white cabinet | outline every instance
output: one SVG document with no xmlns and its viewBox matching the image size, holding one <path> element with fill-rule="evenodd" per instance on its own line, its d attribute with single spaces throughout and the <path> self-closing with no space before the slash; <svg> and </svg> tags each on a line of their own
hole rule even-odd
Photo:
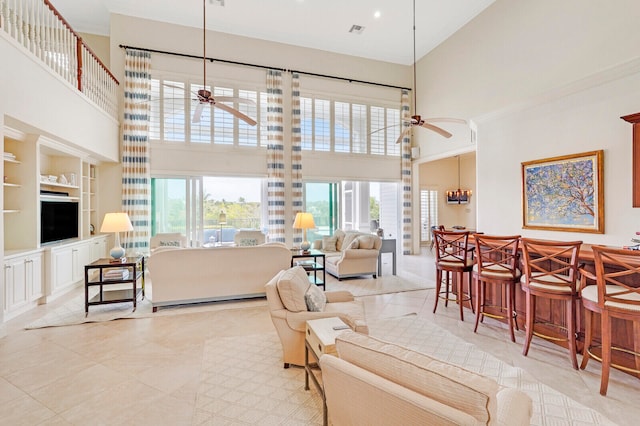
<svg viewBox="0 0 640 426">
<path fill-rule="evenodd" d="M 104 235 L 93 238 L 91 241 L 91 255 L 90 262 L 92 262 L 107 256 L 107 246 L 108 236 Z"/>
<path fill-rule="evenodd" d="M 49 281 L 47 296 L 54 298 L 64 293 L 69 290 L 75 285 L 84 279 L 84 266 L 90 263 L 91 255 L 91 241 L 88 240 L 52 247 L 48 250 L 47 263 L 47 274 Z"/>
<path fill-rule="evenodd" d="M 43 275 L 43 255 L 42 251 L 38 251 L 5 257 L 4 264 L 4 321 L 12 318 L 36 305 L 38 301 L 44 294 L 42 277 Z"/>
</svg>

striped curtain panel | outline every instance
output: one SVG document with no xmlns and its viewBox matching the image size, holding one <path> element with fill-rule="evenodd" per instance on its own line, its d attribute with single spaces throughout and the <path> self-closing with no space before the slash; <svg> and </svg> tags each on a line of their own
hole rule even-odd
<svg viewBox="0 0 640 426">
<path fill-rule="evenodd" d="M 282 72 L 275 70 L 267 70 L 267 134 L 268 138 L 267 155 L 267 192 L 268 214 L 269 241 L 285 243 L 285 179 L 284 148 L 283 115 L 283 105 Z"/>
<path fill-rule="evenodd" d="M 122 210 L 128 214 L 133 226 L 134 230 L 125 234 L 123 243 L 128 255 L 149 252 L 150 229 L 150 179 L 148 129 L 150 104 L 144 101 L 150 99 L 151 83 L 151 76 L 150 71 L 151 57 L 150 53 L 127 48 L 125 54 L 124 107 L 124 115 L 122 135 Z"/>
<path fill-rule="evenodd" d="M 291 166 L 292 192 L 292 214 L 294 218 L 297 212 L 302 212 L 303 206 L 303 187 L 302 164 L 301 118 L 300 97 L 300 79 L 298 73 L 292 73 L 292 97 L 291 101 L 292 107 L 292 113 Z M 298 247 L 302 242 L 302 230 L 294 230 L 293 245 Z"/>
<path fill-rule="evenodd" d="M 406 132 L 401 144 L 401 169 L 402 191 L 402 246 L 403 254 L 408 255 L 412 253 L 412 196 L 411 155 L 411 132 Z M 410 125 L 410 108 L 408 90 L 403 88 L 401 98 L 401 113 L 403 125 L 403 130 Z"/>
</svg>

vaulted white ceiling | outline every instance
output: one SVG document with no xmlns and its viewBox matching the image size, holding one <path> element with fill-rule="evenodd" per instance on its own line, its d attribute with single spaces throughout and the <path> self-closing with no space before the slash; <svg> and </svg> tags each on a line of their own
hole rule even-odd
<svg viewBox="0 0 640 426">
<path fill-rule="evenodd" d="M 406 65 L 413 64 L 413 0 L 205 0 L 207 12 L 207 29 L 227 33 Z M 104 35 L 109 34 L 109 14 L 113 13 L 202 28 L 203 0 L 52 0 L 52 3 L 76 31 Z M 416 0 L 416 55 L 419 59 L 445 40 L 496 0 Z M 360 34 L 348 32 L 354 25 L 365 27 Z"/>
</svg>

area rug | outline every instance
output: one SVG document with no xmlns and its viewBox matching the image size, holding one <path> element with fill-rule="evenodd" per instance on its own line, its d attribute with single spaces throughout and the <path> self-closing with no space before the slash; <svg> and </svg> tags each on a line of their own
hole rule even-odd
<svg viewBox="0 0 640 426">
<path fill-rule="evenodd" d="M 197 393 L 193 424 L 283 424 L 322 425 L 322 402 L 312 383 L 308 391 L 304 391 L 304 370 L 300 368 L 283 369 L 281 347 L 277 336 L 275 332 L 258 335 L 238 336 L 209 340 L 204 344 L 203 367 Z M 373 336 L 401 344 L 461 366 L 492 378 L 502 385 L 520 389 L 532 398 L 534 410 L 531 425 L 610 425 L 614 424 L 599 413 L 541 383 L 520 368 L 513 367 L 482 351 L 434 324 L 415 317 L 403 317 L 394 319 L 373 321 L 370 325 L 370 332 Z"/>
<path fill-rule="evenodd" d="M 386 275 L 375 278 L 371 276 L 364 278 L 346 278 L 339 280 L 334 277 L 327 274 L 326 291 L 332 291 L 345 290 L 350 292 L 357 297 L 420 290 L 431 289 L 435 289 L 435 282 L 417 277 L 411 276 Z"/>
<path fill-rule="evenodd" d="M 157 316 L 189 314 L 198 312 L 252 307 L 259 306 L 266 306 L 267 302 L 264 297 L 254 299 L 191 304 L 163 307 L 153 314 L 151 302 L 148 297 L 139 301 L 135 312 L 131 302 L 92 306 L 89 307 L 89 314 L 85 316 L 84 307 L 84 294 L 70 300 L 63 305 L 46 314 L 42 317 L 28 324 L 25 329 L 75 325 L 86 323 L 102 322 L 123 319 L 147 318 Z M 326 291 L 346 290 L 359 297 L 364 296 L 434 288 L 428 281 L 422 283 L 392 275 L 374 278 L 345 279 L 341 281 L 327 275 L 327 282 Z M 152 297 L 152 282 L 147 280 L 148 294 Z"/>
</svg>

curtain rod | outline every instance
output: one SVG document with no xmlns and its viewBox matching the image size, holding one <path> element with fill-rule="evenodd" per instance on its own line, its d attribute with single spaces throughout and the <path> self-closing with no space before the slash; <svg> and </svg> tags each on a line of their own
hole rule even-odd
<svg viewBox="0 0 640 426">
<path fill-rule="evenodd" d="M 358 83 L 377 86 L 411 91 L 411 88 L 361 80 L 337 76 L 315 73 L 288 69 L 255 64 L 235 61 L 209 57 L 205 57 L 205 59 L 211 62 L 217 62 L 256 68 L 267 69 L 275 69 L 284 72 L 291 72 L 311 76 L 338 80 L 347 81 L 351 83 Z M 119 47 L 123 49 L 134 49 L 146 52 L 177 56 L 201 60 L 204 57 L 195 55 L 174 52 L 129 46 L 120 44 Z"/>
</svg>

